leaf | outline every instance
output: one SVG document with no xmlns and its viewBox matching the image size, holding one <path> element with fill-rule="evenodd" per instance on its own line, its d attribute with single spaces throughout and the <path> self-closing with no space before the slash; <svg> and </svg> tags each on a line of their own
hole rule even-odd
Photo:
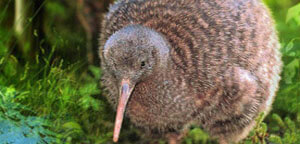
<svg viewBox="0 0 300 144">
<path fill-rule="evenodd" d="M 0 97 L 1 95 L 0 103 L 0 107 L 4 112 L 0 111 L 0 137 L 1 143 L 14 143 L 18 144 L 25 143 L 36 144 L 53 143 L 55 140 L 54 136 L 57 134 L 43 127 L 47 124 L 46 120 L 38 117 L 30 116 L 25 116 L 21 114 L 20 110 L 25 110 L 29 109 L 20 104 L 15 102 L 15 96 L 18 95 L 15 88 L 13 87 L 4 88 L 0 87 Z"/>
<path fill-rule="evenodd" d="M 296 73 L 296 69 L 300 68 L 299 67 L 299 59 L 294 59 L 294 60 L 285 66 L 284 71 L 284 79 L 286 83 L 286 84 L 290 84 L 292 83 L 292 79 L 295 77 Z"/>
<path fill-rule="evenodd" d="M 294 46 L 294 41 L 296 39 L 291 40 L 284 48 L 283 54 L 284 53 L 285 54 L 289 52 Z"/>
<path fill-rule="evenodd" d="M 38 37 L 38 34 L 37 29 L 34 29 L 33 35 L 36 37 Z"/>
<path fill-rule="evenodd" d="M 272 114 L 273 121 L 274 119 L 281 128 L 285 128 L 285 125 L 283 121 L 279 115 L 277 114 Z"/>
<path fill-rule="evenodd" d="M 290 22 L 293 18 L 295 20 L 299 26 L 300 24 L 300 3 L 294 6 L 289 9 L 286 17 L 286 23 Z"/>
<path fill-rule="evenodd" d="M 275 144 L 282 144 L 281 138 L 279 136 L 271 134 L 269 140 L 271 142 Z"/>
<path fill-rule="evenodd" d="M 12 77 L 16 75 L 17 71 L 17 65 L 18 63 L 17 58 L 11 55 L 10 56 L 7 60 L 7 64 L 4 65 L 4 71 L 5 75 L 10 76 L 8 77 Z"/>
<path fill-rule="evenodd" d="M 91 65 L 89 67 L 90 72 L 91 71 L 93 75 L 96 79 L 100 79 L 101 75 L 101 69 L 98 67 Z"/>
<path fill-rule="evenodd" d="M 81 131 L 81 126 L 76 122 L 68 122 L 64 124 L 63 123 L 63 128 L 68 129 L 72 129 Z"/>
<path fill-rule="evenodd" d="M 289 130 L 294 131 L 295 131 L 296 127 L 294 122 L 288 117 L 286 117 L 285 120 L 284 120 L 286 125 Z"/>
</svg>

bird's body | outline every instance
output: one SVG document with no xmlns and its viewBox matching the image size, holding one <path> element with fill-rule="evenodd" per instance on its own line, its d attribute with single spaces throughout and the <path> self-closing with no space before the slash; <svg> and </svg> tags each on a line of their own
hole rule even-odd
<svg viewBox="0 0 300 144">
<path fill-rule="evenodd" d="M 260 0 L 228 0 L 222 1 L 214 0 L 122 0 L 111 7 L 103 23 L 101 38 L 100 55 L 103 72 L 103 83 L 108 91 L 108 98 L 112 105 L 117 109 L 120 93 L 121 80 L 125 77 L 134 82 L 135 87 L 132 91 L 126 107 L 126 114 L 134 124 L 147 130 L 164 133 L 180 131 L 192 124 L 200 125 L 213 136 L 228 142 L 235 142 L 245 137 L 255 124 L 255 119 L 260 112 L 268 113 L 278 86 L 281 65 L 278 39 L 269 13 Z M 124 71 L 131 74 L 130 65 L 135 65 L 135 61 L 139 61 L 137 57 L 148 57 L 135 51 L 145 50 L 147 46 L 153 49 L 153 65 L 145 75 L 140 74 L 135 80 L 134 76 L 128 76 L 117 72 Z"/>
</svg>

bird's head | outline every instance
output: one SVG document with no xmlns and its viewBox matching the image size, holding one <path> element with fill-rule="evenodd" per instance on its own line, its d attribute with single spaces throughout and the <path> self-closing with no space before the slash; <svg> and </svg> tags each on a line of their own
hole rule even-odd
<svg viewBox="0 0 300 144">
<path fill-rule="evenodd" d="M 104 62 L 106 66 L 108 71 L 112 74 L 118 83 L 119 91 L 119 101 L 118 105 L 114 131 L 114 139 L 115 143 L 118 139 L 121 127 L 126 106 L 132 92 L 136 84 L 148 78 L 156 72 L 162 69 L 166 68 L 169 54 L 169 47 L 168 42 L 164 39 L 162 35 L 155 31 L 149 28 L 138 25 L 131 25 L 121 29 L 113 34 L 109 38 L 105 43 L 103 52 Z"/>
</svg>

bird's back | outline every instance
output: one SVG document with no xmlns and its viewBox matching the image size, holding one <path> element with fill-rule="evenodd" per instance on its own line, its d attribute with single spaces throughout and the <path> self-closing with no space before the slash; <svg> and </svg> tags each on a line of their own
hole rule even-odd
<svg viewBox="0 0 300 144">
<path fill-rule="evenodd" d="M 250 71 L 256 76 L 264 79 L 266 78 L 271 79 L 272 74 L 268 71 L 278 71 L 269 66 L 280 62 L 280 57 L 278 49 L 279 45 L 270 15 L 260 0 L 227 0 L 223 1 L 215 0 L 153 0 L 149 1 L 143 0 L 121 0 L 110 8 L 110 12 L 106 15 L 106 19 L 103 24 L 102 37 L 101 35 L 102 44 L 115 32 L 124 27 L 133 24 L 138 24 L 149 27 L 162 34 L 167 39 L 171 46 L 170 56 L 175 65 L 173 69 L 177 69 L 179 73 L 185 74 L 185 78 L 193 85 L 205 86 L 208 87 L 214 84 L 214 79 L 218 76 L 222 75 L 230 66 L 238 66 Z M 201 76 L 201 81 L 196 78 Z"/>
</svg>

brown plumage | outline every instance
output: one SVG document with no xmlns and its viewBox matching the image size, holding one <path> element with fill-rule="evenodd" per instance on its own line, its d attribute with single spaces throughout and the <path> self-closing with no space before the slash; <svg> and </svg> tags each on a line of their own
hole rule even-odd
<svg viewBox="0 0 300 144">
<path fill-rule="evenodd" d="M 103 84 L 107 89 L 108 93 L 107 98 L 117 110 L 117 115 L 114 134 L 114 141 L 117 141 L 124 113 L 135 125 L 151 132 L 158 132 L 164 134 L 171 133 L 180 133 L 193 123 L 201 126 L 214 137 L 219 138 L 221 143 L 236 142 L 246 137 L 255 124 L 255 119 L 260 112 L 269 112 L 280 78 L 281 64 L 278 39 L 269 12 L 260 0 L 226 0 L 222 1 L 216 0 L 122 0 L 111 6 L 105 18 L 100 40 L 100 49 L 99 53 L 103 70 Z"/>
</svg>

